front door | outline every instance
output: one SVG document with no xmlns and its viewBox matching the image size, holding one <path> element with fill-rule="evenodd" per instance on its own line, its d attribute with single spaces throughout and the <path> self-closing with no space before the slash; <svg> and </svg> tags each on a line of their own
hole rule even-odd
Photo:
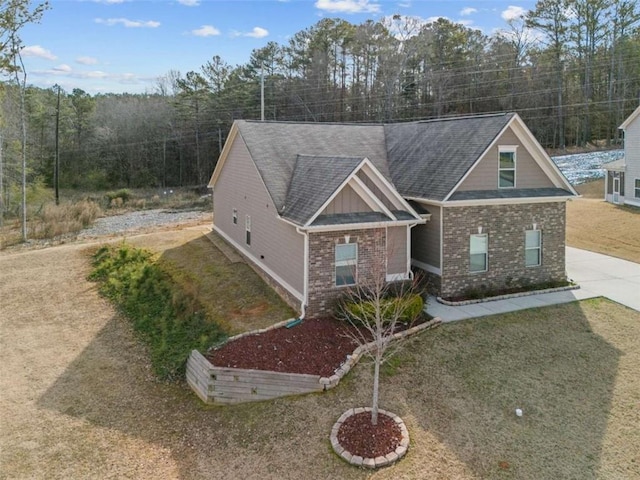
<svg viewBox="0 0 640 480">
<path fill-rule="evenodd" d="M 620 189 L 620 178 L 618 177 L 614 177 L 613 180 L 613 203 L 617 204 L 619 203 Z"/>
</svg>

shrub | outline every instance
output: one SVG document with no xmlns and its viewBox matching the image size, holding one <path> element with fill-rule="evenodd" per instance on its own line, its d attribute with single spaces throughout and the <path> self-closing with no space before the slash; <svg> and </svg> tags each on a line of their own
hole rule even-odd
<svg viewBox="0 0 640 480">
<path fill-rule="evenodd" d="M 120 189 L 116 191 L 106 192 L 105 196 L 107 203 L 110 207 L 120 207 L 126 203 L 132 197 L 131 192 L 127 189 Z"/>
<path fill-rule="evenodd" d="M 424 307 L 424 301 L 419 294 L 409 294 L 407 295 L 391 297 L 382 299 L 380 305 L 383 323 L 387 324 L 394 320 L 405 324 L 414 321 L 420 314 Z M 375 323 L 376 302 L 372 301 L 354 302 L 348 301 L 344 303 L 341 309 L 351 322 L 357 323 L 364 321 L 371 324 Z"/>
<path fill-rule="evenodd" d="M 149 346 L 152 364 L 157 375 L 162 379 L 171 380 L 184 376 L 186 361 L 192 349 L 204 350 L 213 344 L 221 342 L 226 336 L 221 327 L 207 318 L 196 297 L 185 292 L 172 280 L 171 276 L 155 262 L 151 253 L 145 250 L 132 248 L 126 245 L 120 247 L 104 246 L 97 250 L 93 257 L 93 268 L 89 278 L 101 283 L 100 292 L 113 301 L 130 319 L 134 328 Z"/>
</svg>

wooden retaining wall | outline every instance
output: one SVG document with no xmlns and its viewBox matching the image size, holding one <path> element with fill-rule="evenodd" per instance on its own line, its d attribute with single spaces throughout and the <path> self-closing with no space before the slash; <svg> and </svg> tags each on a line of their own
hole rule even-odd
<svg viewBox="0 0 640 480">
<path fill-rule="evenodd" d="M 201 353 L 193 350 L 187 364 L 187 382 L 205 403 L 228 404 L 267 400 L 284 396 L 323 391 L 325 387 L 320 382 L 320 376 L 316 375 L 297 374 L 221 367 L 214 367 Z"/>
<path fill-rule="evenodd" d="M 268 400 L 279 397 L 324 391 L 335 387 L 365 353 L 375 346 L 374 342 L 359 346 L 332 377 L 321 377 L 317 375 L 286 373 L 267 371 L 242 369 L 213 366 L 200 352 L 193 350 L 187 362 L 186 377 L 188 383 L 195 392 L 205 403 L 214 404 L 232 404 Z M 437 326 L 441 323 L 441 318 L 435 318 L 428 322 L 393 335 L 394 339 L 400 339 Z M 281 322 L 265 330 L 282 327 L 286 322 Z M 234 338 L 259 332 L 247 332 Z"/>
</svg>

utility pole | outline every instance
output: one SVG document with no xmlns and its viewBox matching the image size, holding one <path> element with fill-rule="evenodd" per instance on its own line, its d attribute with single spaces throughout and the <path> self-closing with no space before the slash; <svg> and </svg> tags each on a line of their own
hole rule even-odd
<svg viewBox="0 0 640 480">
<path fill-rule="evenodd" d="M 55 205 L 59 205 L 59 125 L 60 103 L 60 86 L 56 84 L 57 90 L 57 99 L 56 114 L 55 137 L 55 152 L 54 175 L 55 201 Z"/>
<path fill-rule="evenodd" d="M 4 211 L 4 191 L 3 184 L 4 186 L 3 169 L 3 144 L 2 135 L 0 132 L 0 227 L 4 226 L 3 225 Z"/>
<path fill-rule="evenodd" d="M 264 94 L 264 62 L 262 63 L 261 72 L 261 121 L 264 122 L 265 118 Z"/>
</svg>

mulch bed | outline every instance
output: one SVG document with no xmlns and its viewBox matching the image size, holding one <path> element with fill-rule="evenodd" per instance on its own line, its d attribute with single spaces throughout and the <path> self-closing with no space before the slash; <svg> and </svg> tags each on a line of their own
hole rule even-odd
<svg viewBox="0 0 640 480">
<path fill-rule="evenodd" d="M 330 318 L 319 318 L 317 319 L 305 319 L 302 323 L 290 328 L 278 328 L 259 334 L 246 336 L 228 343 L 206 355 L 207 359 L 215 366 L 317 375 L 328 377 L 332 375 L 358 346 L 349 334 L 350 327 L 343 322 Z"/>
<path fill-rule="evenodd" d="M 353 455 L 357 455 L 366 458 L 374 458 L 379 456 L 383 456 L 394 451 L 400 444 L 402 438 L 401 429 L 390 416 L 378 413 L 378 422 L 375 426 L 371 424 L 371 412 L 363 412 L 351 416 L 343 422 L 338 431 L 338 440 L 341 446 Z"/>
</svg>

